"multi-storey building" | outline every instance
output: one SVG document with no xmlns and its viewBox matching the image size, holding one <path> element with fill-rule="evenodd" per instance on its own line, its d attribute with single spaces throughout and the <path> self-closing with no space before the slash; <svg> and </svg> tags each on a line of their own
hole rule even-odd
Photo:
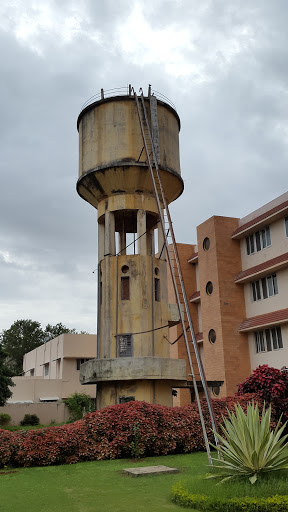
<svg viewBox="0 0 288 512">
<path fill-rule="evenodd" d="M 212 383 L 211 388 L 212 393 L 217 396 L 225 396 L 237 392 L 237 385 L 247 377 L 259 365 L 266 364 L 279 368 L 288 365 L 288 192 L 241 219 L 214 216 L 197 227 L 197 245 L 178 245 L 179 255 L 182 265 L 187 294 L 190 298 L 191 315 L 198 344 L 208 383 Z M 171 348 L 171 356 L 184 358 L 185 349 L 182 337 Z M 190 401 L 189 391 L 180 388 L 176 402 L 183 404 Z M 173 327 L 170 338 L 174 339 L 181 334 L 181 327 Z"/>
<path fill-rule="evenodd" d="M 14 422 L 18 423 L 26 413 L 39 415 L 41 423 L 47 424 L 52 420 L 61 422 L 68 419 L 69 413 L 66 409 L 63 401 L 74 393 L 87 393 L 92 399 L 96 399 L 96 386 L 82 386 L 79 379 L 80 371 L 80 365 L 90 359 L 95 358 L 97 350 L 97 335 L 81 334 L 73 334 L 65 333 L 43 344 L 24 355 L 23 368 L 23 377 L 13 377 L 14 385 L 11 389 L 13 394 L 4 407 L 1 407 L 1 412 L 6 412 L 10 414 Z"/>
</svg>

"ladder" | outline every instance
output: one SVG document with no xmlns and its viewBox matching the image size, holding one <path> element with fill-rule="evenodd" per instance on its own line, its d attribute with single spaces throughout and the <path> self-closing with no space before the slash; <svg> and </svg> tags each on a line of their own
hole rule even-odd
<svg viewBox="0 0 288 512">
<path fill-rule="evenodd" d="M 162 230 L 166 252 L 181 323 L 183 332 L 190 370 L 194 390 L 199 412 L 206 450 L 208 458 L 209 464 L 213 465 L 206 427 L 203 414 L 189 346 L 188 336 L 187 332 L 189 327 L 198 368 L 208 408 L 213 431 L 216 432 L 216 425 L 211 402 L 200 356 L 191 319 L 188 302 L 185 290 L 174 232 L 171 218 L 160 176 L 159 167 L 159 151 L 158 134 L 157 111 L 157 100 L 155 96 L 151 96 L 149 87 L 152 132 L 156 141 L 156 145 L 153 139 L 151 132 L 146 109 L 143 92 L 140 88 L 140 96 L 134 91 L 135 101 L 145 150 L 147 158 L 147 162 L 150 172 L 159 215 L 160 225 Z M 214 433 L 216 447 L 218 444 L 218 440 Z M 168 233 L 171 238 L 171 244 L 168 243 Z M 182 303 L 184 307 L 182 310 Z"/>
</svg>

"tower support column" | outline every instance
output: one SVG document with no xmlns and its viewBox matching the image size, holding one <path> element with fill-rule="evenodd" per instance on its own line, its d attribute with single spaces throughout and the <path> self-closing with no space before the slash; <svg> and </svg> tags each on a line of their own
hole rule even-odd
<svg viewBox="0 0 288 512">
<path fill-rule="evenodd" d="M 109 256 L 107 255 L 114 256 L 115 254 L 115 220 L 114 213 L 106 210 L 105 215 L 105 227 L 104 248 L 104 256 Z"/>
<path fill-rule="evenodd" d="M 147 254 L 147 242 L 146 237 L 147 239 L 146 226 L 146 211 L 144 210 L 138 210 L 137 213 L 137 236 L 138 240 L 137 242 L 138 254 L 145 255 Z"/>
</svg>

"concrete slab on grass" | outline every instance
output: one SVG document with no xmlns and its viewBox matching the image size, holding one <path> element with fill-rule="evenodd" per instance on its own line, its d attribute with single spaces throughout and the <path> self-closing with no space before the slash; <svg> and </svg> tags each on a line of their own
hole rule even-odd
<svg viewBox="0 0 288 512">
<path fill-rule="evenodd" d="M 180 469 L 168 467 L 163 465 L 158 466 L 139 467 L 133 468 L 129 468 L 122 470 L 122 473 L 134 477 L 144 476 L 151 475 L 163 474 L 178 473 Z"/>
</svg>

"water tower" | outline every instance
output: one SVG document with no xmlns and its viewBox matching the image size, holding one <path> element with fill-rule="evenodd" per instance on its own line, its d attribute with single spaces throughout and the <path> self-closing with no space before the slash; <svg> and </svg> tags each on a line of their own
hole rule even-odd
<svg viewBox="0 0 288 512">
<path fill-rule="evenodd" d="M 77 125 L 79 133 L 79 176 L 77 187 L 78 194 L 98 210 L 98 285 L 97 358 L 82 364 L 80 376 L 82 384 L 97 384 L 97 408 L 132 400 L 140 400 L 172 406 L 172 388 L 186 385 L 186 365 L 184 360 L 169 359 L 168 329 L 179 320 L 177 306 L 168 304 L 166 255 L 162 232 L 159 228 L 159 215 L 155 198 L 134 97 L 130 86 L 125 94 L 117 93 L 107 96 L 102 90 L 99 98 L 92 99 L 79 115 Z M 180 196 L 183 190 L 183 181 L 180 174 L 179 151 L 179 139 L 180 121 L 175 109 L 166 101 L 153 94 L 150 87 L 145 102 L 158 160 L 162 183 L 164 187 L 167 203 L 171 203 Z"/>
</svg>

